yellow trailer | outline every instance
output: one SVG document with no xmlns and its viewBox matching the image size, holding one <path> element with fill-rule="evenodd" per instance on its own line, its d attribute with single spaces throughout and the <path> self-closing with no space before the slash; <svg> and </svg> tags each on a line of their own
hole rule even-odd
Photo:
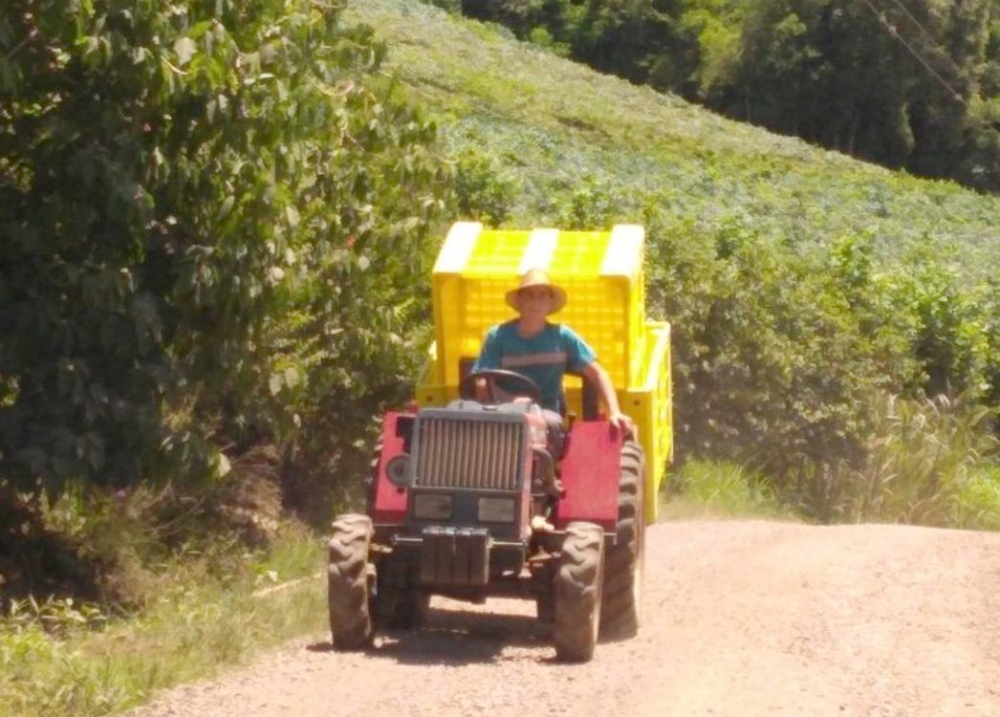
<svg viewBox="0 0 1000 717">
<path fill-rule="evenodd" d="M 444 406 L 457 397 L 463 370 L 478 356 L 483 338 L 490 327 L 516 317 L 504 300 L 505 295 L 527 269 L 542 268 L 569 293 L 570 302 L 549 320 L 570 325 L 594 348 L 599 360 L 613 381 L 622 410 L 634 420 L 647 465 L 645 518 L 652 523 L 657 515 L 657 496 L 672 454 L 672 403 L 669 323 L 648 318 L 645 311 L 644 228 L 637 225 L 616 225 L 609 231 L 563 231 L 558 229 L 506 230 L 487 229 L 477 222 L 456 222 L 450 229 L 437 258 L 432 275 L 432 296 L 435 333 L 426 364 L 417 384 L 416 399 L 422 406 Z M 581 379 L 566 376 L 566 394 L 570 412 L 581 411 Z"/>
</svg>

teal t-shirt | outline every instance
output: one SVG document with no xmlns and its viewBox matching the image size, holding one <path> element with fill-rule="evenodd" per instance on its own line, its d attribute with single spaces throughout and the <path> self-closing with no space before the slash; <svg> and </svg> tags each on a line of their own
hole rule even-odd
<svg viewBox="0 0 1000 717">
<path fill-rule="evenodd" d="M 520 335 L 515 320 L 491 327 L 486 336 L 482 349 L 472 370 L 491 369 L 502 369 L 515 371 L 533 380 L 541 390 L 542 407 L 561 412 L 562 379 L 565 371 L 580 372 L 597 358 L 594 351 L 578 334 L 568 327 L 560 324 L 546 324 L 544 330 L 526 339 Z"/>
</svg>

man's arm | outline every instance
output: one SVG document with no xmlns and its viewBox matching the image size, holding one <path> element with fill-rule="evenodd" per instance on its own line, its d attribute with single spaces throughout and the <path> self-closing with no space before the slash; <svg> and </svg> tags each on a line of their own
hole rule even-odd
<svg viewBox="0 0 1000 717">
<path fill-rule="evenodd" d="M 584 376 L 596 385 L 601 398 L 608 410 L 608 420 L 611 425 L 624 432 L 632 432 L 632 420 L 620 410 L 616 392 L 609 376 L 604 368 L 595 360 L 586 365 L 583 370 Z"/>
<path fill-rule="evenodd" d="M 486 369 L 495 369 L 500 367 L 502 349 L 499 338 L 499 326 L 493 326 L 486 334 L 479 354 L 471 370 L 473 372 Z M 476 400 L 486 403 L 494 399 L 485 379 L 476 379 L 475 384 Z"/>
</svg>

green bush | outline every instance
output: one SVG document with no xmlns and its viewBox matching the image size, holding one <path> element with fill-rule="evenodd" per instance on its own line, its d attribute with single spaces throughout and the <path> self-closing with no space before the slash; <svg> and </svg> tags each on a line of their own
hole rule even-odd
<svg viewBox="0 0 1000 717">
<path fill-rule="evenodd" d="M 977 469 L 972 472 L 961 486 L 955 499 L 956 527 L 984 530 L 1000 531 L 1000 467 L 994 465 Z"/>
<path fill-rule="evenodd" d="M 343 25 L 340 6 L 271 0 L 175 3 L 153 0 L 135 8 L 110 0 L 91 2 L 12 0 L 0 21 L 0 230 L 5 239 L 0 265 L 0 473 L 21 491 L 43 487 L 56 496 L 71 482 L 124 486 L 159 479 L 201 482 L 224 474 L 227 458 L 269 441 L 293 458 L 298 447 L 335 455 L 366 435 L 373 407 L 397 394 L 406 366 L 396 371 L 409 325 L 423 317 L 410 276 L 425 269 L 428 230 L 448 198 L 450 169 L 433 152 L 435 125 L 397 99 L 390 84 L 376 75 L 386 51 L 368 28 Z"/>
<path fill-rule="evenodd" d="M 458 210 L 462 218 L 473 219 L 492 227 L 501 226 L 507 220 L 520 188 L 517 180 L 511 173 L 502 167 L 502 163 L 489 153 L 472 148 L 458 154 L 455 178 L 455 188 Z"/>
<path fill-rule="evenodd" d="M 712 515 L 730 517 L 764 517 L 780 515 L 781 510 L 777 497 L 764 476 L 730 462 L 693 460 L 684 464 L 671 479 L 670 491 L 671 501 L 670 510 L 674 513 L 698 512 Z"/>
</svg>

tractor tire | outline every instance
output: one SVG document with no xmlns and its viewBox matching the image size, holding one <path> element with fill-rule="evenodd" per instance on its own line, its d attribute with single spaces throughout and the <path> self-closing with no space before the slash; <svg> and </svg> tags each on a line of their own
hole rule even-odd
<svg viewBox="0 0 1000 717">
<path fill-rule="evenodd" d="M 381 585 L 375 597 L 375 612 L 377 625 L 388 629 L 411 630 L 419 628 L 424 622 L 430 601 L 430 594 L 413 588 L 400 588 Z"/>
<path fill-rule="evenodd" d="M 555 611 L 554 640 L 557 659 L 568 662 L 586 662 L 592 658 L 598 635 L 601 608 L 604 550 L 604 531 L 599 525 L 582 522 L 573 522 L 567 526 L 558 563 L 554 586 L 555 600 Z"/>
<path fill-rule="evenodd" d="M 644 551 L 645 517 L 644 493 L 645 481 L 645 462 L 641 447 L 631 440 L 623 446 L 620 467 L 618 513 L 615 544 L 606 551 L 600 633 L 601 639 L 618 640 L 634 637 L 638 631 L 641 613 L 641 597 Z"/>
<path fill-rule="evenodd" d="M 355 514 L 345 514 L 337 517 L 333 523 L 333 533 L 329 543 L 328 588 L 328 604 L 333 646 L 336 650 L 359 650 L 369 646 L 373 637 L 373 624 L 371 616 L 370 591 L 368 580 L 368 554 L 373 532 L 372 520 L 367 516 Z"/>
<path fill-rule="evenodd" d="M 537 618 L 542 624 L 551 625 L 555 623 L 555 600 L 552 594 L 536 596 L 536 614 Z"/>
</svg>

